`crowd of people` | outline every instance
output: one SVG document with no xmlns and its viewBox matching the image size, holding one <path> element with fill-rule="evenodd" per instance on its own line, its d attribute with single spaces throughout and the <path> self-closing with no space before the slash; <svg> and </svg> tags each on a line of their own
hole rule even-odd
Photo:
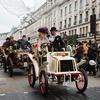
<svg viewBox="0 0 100 100">
<path fill-rule="evenodd" d="M 68 45 L 67 47 L 67 51 L 70 51 L 72 56 L 73 56 L 77 59 L 76 60 L 78 64 L 83 58 L 84 60 L 85 58 L 86 62 L 83 67 L 84 67 L 84 68 L 87 72 L 88 70 L 90 75 L 95 75 L 93 76 L 97 75 L 97 71 L 98 73 L 99 71 L 99 77 L 100 75 L 99 69 L 100 71 L 100 44 L 97 45 L 94 39 L 91 39 L 93 40 L 80 42 L 78 44 L 74 46 Z M 96 62 L 96 65 L 92 66 L 89 64 L 89 60 L 90 62 L 91 60 Z"/>
<path fill-rule="evenodd" d="M 94 39 L 87 42 L 87 41 L 82 42 L 78 42 L 78 44 L 76 45 L 70 46 L 72 45 L 67 44 L 66 45 L 60 35 L 59 36 L 56 28 L 57 27 L 52 27 L 49 33 L 48 28 L 44 27 L 41 28 L 38 29 L 39 35 L 38 43 L 37 44 L 37 48 L 40 53 L 41 53 L 41 44 L 45 43 L 49 43 L 50 44 L 49 47 L 49 51 L 53 51 L 52 50 L 56 52 L 57 51 L 69 51 L 71 54 L 72 57 L 73 55 L 76 59 L 77 63 L 81 61 L 81 59 L 86 59 L 86 61 L 94 60 L 95 61 L 98 63 L 97 66 L 97 67 L 90 66 L 88 62 L 86 62 L 88 63 L 84 65 L 87 67 L 84 67 L 87 72 L 88 69 L 90 75 L 91 74 L 96 75 L 96 73 L 99 69 L 100 71 L 100 45 L 97 46 Z M 4 49 L 9 47 L 12 46 L 14 50 L 15 49 L 28 49 L 31 53 L 33 50 L 31 49 L 34 49 L 31 42 L 30 41 L 30 36 L 28 39 L 25 34 L 24 36 L 23 34 L 22 38 L 16 41 L 13 36 L 7 38 L 2 47 L 4 48 Z"/>
</svg>

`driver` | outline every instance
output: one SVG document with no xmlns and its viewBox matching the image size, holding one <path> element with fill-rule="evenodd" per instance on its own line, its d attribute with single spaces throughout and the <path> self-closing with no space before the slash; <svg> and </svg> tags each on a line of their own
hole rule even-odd
<svg viewBox="0 0 100 100">
<path fill-rule="evenodd" d="M 41 52 L 41 44 L 45 43 L 49 43 L 48 37 L 47 39 L 48 29 L 45 27 L 43 27 L 38 29 L 39 34 L 38 47 L 38 51 Z"/>
<path fill-rule="evenodd" d="M 49 43 L 49 41 L 47 37 L 48 29 L 45 27 L 40 28 L 38 30 L 39 34 L 38 47 L 38 51 L 41 56 L 42 54 L 41 45 L 44 43 Z M 40 57 L 39 55 L 39 65 L 41 66 L 42 63 L 47 60 L 46 57 L 41 57 L 43 56 Z"/>
<path fill-rule="evenodd" d="M 17 41 L 18 47 L 18 49 L 26 50 L 26 49 L 30 50 L 31 45 L 28 41 L 25 34 L 24 36 L 23 34 L 22 39 L 20 39 Z"/>
</svg>

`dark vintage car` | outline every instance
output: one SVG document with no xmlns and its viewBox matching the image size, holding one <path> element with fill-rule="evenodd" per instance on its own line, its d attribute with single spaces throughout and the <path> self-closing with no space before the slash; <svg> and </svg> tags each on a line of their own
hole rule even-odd
<svg viewBox="0 0 100 100">
<path fill-rule="evenodd" d="M 5 49 L 3 54 L 4 56 L 3 60 L 3 64 L 4 72 L 7 72 L 8 71 L 10 77 L 14 76 L 13 75 L 13 69 L 18 69 L 16 68 L 20 69 L 24 69 L 28 70 L 29 65 L 31 60 L 30 60 L 29 56 L 30 54 L 33 55 L 28 51 L 30 50 L 25 49 L 27 50 L 17 49 L 18 48 L 14 49 L 10 46 L 10 47 Z"/>
</svg>

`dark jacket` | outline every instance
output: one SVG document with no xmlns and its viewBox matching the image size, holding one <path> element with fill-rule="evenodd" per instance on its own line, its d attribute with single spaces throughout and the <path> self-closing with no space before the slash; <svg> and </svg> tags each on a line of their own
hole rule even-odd
<svg viewBox="0 0 100 100">
<path fill-rule="evenodd" d="M 56 36 L 53 42 L 53 45 L 54 51 L 64 51 L 63 48 L 65 48 L 65 45 L 62 39 L 61 40 L 61 36 Z"/>
<path fill-rule="evenodd" d="M 31 45 L 27 40 L 25 40 L 21 39 L 17 41 L 18 50 L 19 48 L 23 49 L 27 49 L 28 46 L 30 49 Z"/>
<path fill-rule="evenodd" d="M 96 58 L 96 48 L 95 44 L 91 44 L 89 48 L 88 53 L 89 60 L 95 60 Z"/>
</svg>

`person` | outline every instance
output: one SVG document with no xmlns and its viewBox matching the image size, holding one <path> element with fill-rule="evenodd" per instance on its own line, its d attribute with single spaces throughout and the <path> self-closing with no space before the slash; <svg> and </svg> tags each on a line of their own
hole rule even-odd
<svg viewBox="0 0 100 100">
<path fill-rule="evenodd" d="M 45 27 L 40 28 L 38 30 L 39 34 L 38 47 L 38 51 L 41 52 L 41 45 L 44 43 L 49 43 L 49 41 L 47 37 L 48 29 Z"/>
<path fill-rule="evenodd" d="M 61 35 L 60 37 L 57 33 L 57 31 L 56 27 L 52 27 L 50 31 L 49 42 L 50 40 L 51 46 L 50 48 L 53 47 L 53 51 L 64 51 L 65 49 L 65 45 L 61 37 Z M 52 51 L 51 49 L 50 51 Z"/>
<path fill-rule="evenodd" d="M 88 54 L 88 45 L 87 41 L 84 41 L 83 44 L 83 54 L 86 58 Z"/>
<path fill-rule="evenodd" d="M 21 50 L 29 49 L 30 51 L 30 44 L 27 39 L 25 34 L 24 36 L 23 34 L 22 39 L 20 39 L 17 41 L 18 49 L 23 49 Z"/>
<path fill-rule="evenodd" d="M 9 50 L 8 50 L 10 42 L 10 37 L 7 37 L 5 42 L 3 43 L 2 48 L 3 49 L 5 54 L 8 55 L 9 54 Z"/>
<path fill-rule="evenodd" d="M 45 43 L 49 43 L 49 41 L 47 37 L 48 29 L 46 27 L 42 27 L 38 29 L 39 35 L 39 36 L 37 47 L 39 55 L 43 55 L 41 54 L 43 54 L 41 47 L 42 44 Z M 38 58 L 39 62 L 40 67 L 41 66 L 43 62 L 47 60 L 47 58 L 42 56 L 41 57 L 39 56 L 39 60 Z"/>
<path fill-rule="evenodd" d="M 77 46 L 76 51 L 75 57 L 78 64 L 79 63 L 83 57 L 83 45 L 80 41 L 78 44 L 78 48 Z"/>
<path fill-rule="evenodd" d="M 8 48 L 9 47 L 9 43 L 10 39 L 11 38 L 7 37 L 5 42 L 3 43 L 2 47 L 4 48 Z"/>
<path fill-rule="evenodd" d="M 71 57 L 72 55 L 72 50 L 73 52 L 72 47 L 73 46 L 69 45 L 67 47 L 67 51 L 70 52 Z"/>
<path fill-rule="evenodd" d="M 10 35 L 9 48 L 11 45 L 12 49 L 13 50 L 17 49 L 17 42 L 12 35 L 11 37 Z"/>
<path fill-rule="evenodd" d="M 94 60 L 95 61 L 97 57 L 96 51 L 97 53 L 97 48 L 95 44 L 95 40 L 93 38 L 90 42 L 89 40 L 89 44 L 88 57 L 89 61 L 92 60 Z M 95 74 L 96 76 L 96 73 L 95 66 L 90 66 L 89 64 L 89 73 L 90 75 L 92 71 L 94 76 Z"/>
</svg>

